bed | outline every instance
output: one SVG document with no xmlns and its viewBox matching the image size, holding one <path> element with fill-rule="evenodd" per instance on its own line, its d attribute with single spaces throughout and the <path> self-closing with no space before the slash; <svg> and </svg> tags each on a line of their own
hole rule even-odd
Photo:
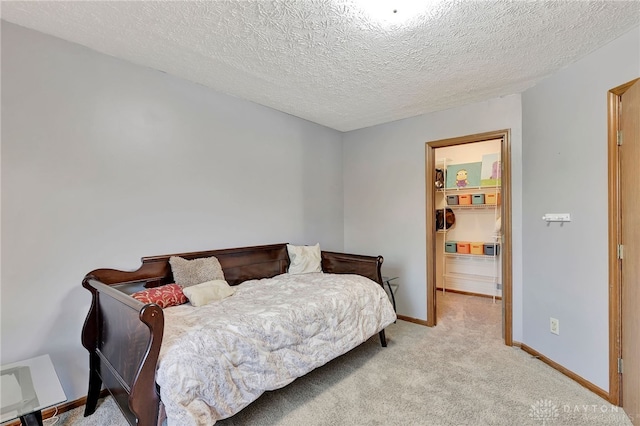
<svg viewBox="0 0 640 426">
<path fill-rule="evenodd" d="M 89 353 L 89 384 L 85 416 L 94 413 L 103 387 L 111 394 L 131 425 L 155 426 L 167 419 L 169 425 L 212 424 L 217 420 L 231 416 L 259 397 L 262 392 L 279 388 L 378 334 L 382 347 L 386 346 L 384 328 L 397 318 L 382 286 L 381 270 L 383 258 L 321 251 L 322 272 L 299 275 L 286 274 L 291 261 L 285 244 L 269 245 L 145 257 L 139 269 L 131 272 L 99 268 L 86 275 L 82 285 L 92 293 L 92 303 L 82 331 L 82 343 Z M 226 279 L 236 293 L 225 300 L 196 308 L 188 304 L 164 309 L 153 303 L 143 303 L 129 296 L 144 289 L 157 288 L 175 282 L 169 260 L 175 256 L 188 260 L 217 257 Z"/>
</svg>

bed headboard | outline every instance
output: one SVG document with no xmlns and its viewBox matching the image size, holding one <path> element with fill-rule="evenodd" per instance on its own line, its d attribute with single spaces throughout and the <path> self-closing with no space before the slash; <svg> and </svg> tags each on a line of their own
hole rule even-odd
<svg viewBox="0 0 640 426">
<path fill-rule="evenodd" d="M 168 259 L 173 256 L 178 256 L 189 260 L 214 256 L 218 259 L 222 267 L 227 282 L 231 285 L 236 285 L 250 279 L 269 278 L 287 272 L 289 260 L 286 243 L 278 244 L 206 251 L 146 257 L 142 258 L 143 266 L 159 263 L 163 266 L 167 282 L 174 282 Z"/>
<path fill-rule="evenodd" d="M 87 275 L 105 284 L 113 286 L 124 293 L 131 294 L 137 291 L 174 282 L 173 276 L 169 262 L 169 257 L 178 256 L 189 260 L 199 258 L 214 256 L 218 259 L 223 269 L 225 278 L 230 285 L 236 285 L 251 279 L 268 278 L 287 272 L 289 260 L 286 243 L 269 245 L 182 253 L 143 257 L 141 266 L 137 271 L 128 272 L 111 269 L 98 269 L 91 272 Z"/>
<path fill-rule="evenodd" d="M 178 256 L 189 260 L 199 258 L 215 256 L 220 262 L 227 282 L 231 285 L 236 285 L 251 279 L 269 278 L 287 272 L 290 260 L 288 255 L 286 243 L 268 245 L 172 254 L 143 257 L 141 267 L 135 271 L 123 271 L 111 269 L 98 269 L 89 273 L 85 278 L 94 279 L 129 294 L 152 287 L 173 283 L 174 279 L 169 262 L 170 257 Z M 347 273 L 365 276 L 382 285 L 382 281 L 380 267 L 383 261 L 381 256 L 374 257 L 322 251 L 322 267 L 324 272 L 333 273 Z"/>
</svg>

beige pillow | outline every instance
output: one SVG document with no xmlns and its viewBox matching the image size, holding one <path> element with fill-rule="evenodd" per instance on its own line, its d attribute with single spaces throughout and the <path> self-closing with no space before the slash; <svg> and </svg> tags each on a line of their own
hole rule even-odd
<svg viewBox="0 0 640 426">
<path fill-rule="evenodd" d="M 187 287 L 213 280 L 224 280 L 225 278 L 220 263 L 216 257 L 201 258 L 190 260 L 175 256 L 171 256 L 169 260 L 173 274 L 175 283 L 183 287 Z"/>
<path fill-rule="evenodd" d="M 321 263 L 321 252 L 319 244 L 312 246 L 296 246 L 287 244 L 287 250 L 289 255 L 290 261 L 288 272 L 290 274 L 302 274 L 316 272 L 322 272 Z"/>
<path fill-rule="evenodd" d="M 201 306 L 211 302 L 221 300 L 234 294 L 236 290 L 223 280 L 214 280 L 184 288 L 183 292 L 193 306 Z"/>
</svg>

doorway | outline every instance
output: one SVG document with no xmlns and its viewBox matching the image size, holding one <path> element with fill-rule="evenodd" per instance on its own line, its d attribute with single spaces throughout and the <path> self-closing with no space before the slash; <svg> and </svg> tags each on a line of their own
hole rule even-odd
<svg viewBox="0 0 640 426">
<path fill-rule="evenodd" d="M 500 164 L 501 170 L 500 213 L 502 233 L 499 243 L 501 250 L 501 262 L 500 271 L 502 278 L 502 331 L 505 344 L 511 346 L 512 342 L 512 278 L 511 267 L 512 263 L 511 246 L 511 176 L 510 153 L 510 131 L 508 129 L 498 131 L 427 142 L 425 146 L 426 194 L 426 205 L 427 243 L 426 258 L 427 280 L 427 326 L 433 326 L 437 325 L 436 299 L 437 285 L 436 262 L 437 239 L 436 218 L 436 162 L 436 149 L 495 140 L 500 140 Z"/>
<path fill-rule="evenodd" d="M 640 198 L 637 191 L 640 184 L 640 176 L 637 172 L 637 166 L 640 162 L 640 78 L 608 91 L 608 160 L 609 210 L 609 313 L 609 376 L 610 380 L 609 395 L 610 402 L 622 406 L 634 425 L 640 425 L 640 317 L 637 308 L 640 303 Z"/>
</svg>

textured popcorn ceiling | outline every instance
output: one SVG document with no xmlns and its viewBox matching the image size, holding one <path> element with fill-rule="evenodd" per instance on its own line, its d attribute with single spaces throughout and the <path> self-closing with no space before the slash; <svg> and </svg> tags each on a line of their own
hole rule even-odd
<svg viewBox="0 0 640 426">
<path fill-rule="evenodd" d="M 144 2 L 2 2 L 2 19 L 83 45 L 104 53 L 166 72 L 341 131 L 347 131 L 500 96 L 521 92 L 546 76 L 577 60 L 636 26 L 640 21 L 640 2 L 508 2 L 504 1 L 470 2 L 421 0 L 425 7 L 420 15 L 402 24 L 378 21 L 363 11 L 360 0 L 237 1 Z M 398 5 L 398 14 L 392 17 L 400 16 L 405 9 Z"/>
</svg>

